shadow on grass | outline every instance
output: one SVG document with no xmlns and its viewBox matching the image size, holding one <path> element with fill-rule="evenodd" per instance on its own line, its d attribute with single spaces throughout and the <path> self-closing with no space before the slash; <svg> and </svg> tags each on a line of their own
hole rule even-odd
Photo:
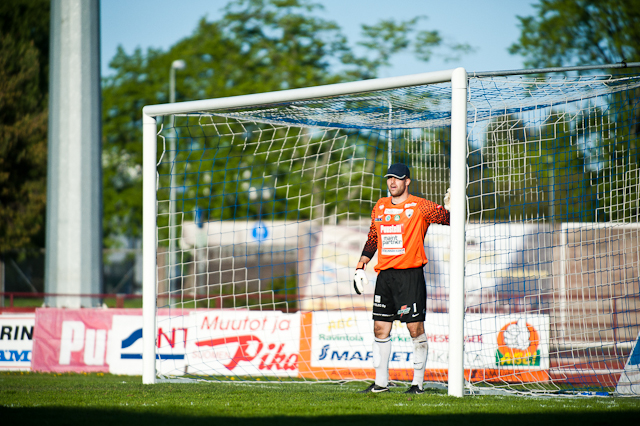
<svg viewBox="0 0 640 426">
<path fill-rule="evenodd" d="M 497 426 L 501 425 L 518 426 L 529 425 L 542 426 L 563 425 L 598 426 L 628 424 L 636 424 L 640 415 L 640 409 L 622 412 L 616 411 L 599 413 L 535 414 L 488 414 L 484 413 L 464 414 L 420 415 L 355 415 L 333 416 L 284 416 L 238 417 L 207 415 L 180 416 L 157 413 L 144 413 L 119 410 L 44 408 L 0 407 L 1 425 L 22 426 L 28 425 L 47 426 L 51 425 L 122 426 L 166 426 L 267 425 L 327 425 L 336 426 L 341 424 L 356 425 L 418 425 L 486 425 Z"/>
</svg>

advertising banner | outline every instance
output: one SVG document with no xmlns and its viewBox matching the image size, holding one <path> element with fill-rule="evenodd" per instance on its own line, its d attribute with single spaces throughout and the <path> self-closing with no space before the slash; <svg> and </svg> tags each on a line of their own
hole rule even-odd
<svg viewBox="0 0 640 426">
<path fill-rule="evenodd" d="M 300 314 L 288 314 L 277 311 L 242 311 L 220 310 L 218 311 L 197 311 L 192 314 L 194 325 L 186 345 L 186 362 L 189 372 L 208 375 L 269 376 L 298 377 L 299 344 L 300 338 Z"/>
<path fill-rule="evenodd" d="M 111 330 L 109 334 L 109 345 L 108 356 L 109 372 L 113 374 L 132 375 L 141 375 L 143 367 L 142 361 L 143 339 L 142 330 L 144 317 L 140 314 L 135 316 L 125 315 L 113 315 Z M 156 371 L 161 374 L 168 375 L 182 375 L 186 372 L 185 363 L 186 344 L 192 322 L 191 315 L 157 315 L 156 353 Z"/>
<path fill-rule="evenodd" d="M 109 367 L 107 361 L 108 339 L 112 324 L 113 315 L 141 316 L 141 309 L 70 309 L 44 308 L 36 310 L 33 351 L 32 370 L 47 372 L 109 372 Z"/>
<path fill-rule="evenodd" d="M 277 311 L 213 310 L 183 310 L 181 315 L 172 314 L 177 311 L 163 310 L 158 310 L 156 344 L 156 369 L 159 374 L 177 376 L 186 374 L 217 375 L 263 375 L 287 377 L 298 377 L 300 326 L 300 314 L 288 314 Z M 50 308 L 36 310 L 32 369 L 36 371 L 55 372 L 109 372 L 115 374 L 142 375 L 143 321 L 141 309 L 83 309 L 75 310 Z M 20 352 L 20 357 L 29 357 L 24 352 Z"/>
<path fill-rule="evenodd" d="M 640 333 L 635 342 L 624 369 L 618 381 L 616 388 L 616 392 L 621 395 L 631 395 L 640 396 Z"/>
<path fill-rule="evenodd" d="M 545 315 L 509 315 L 467 314 L 465 318 L 465 341 L 464 364 L 467 380 L 489 380 L 493 378 L 504 380 L 533 380 L 546 377 L 549 366 L 549 318 Z M 332 312 L 314 312 L 303 317 L 303 340 L 301 344 L 301 354 L 307 370 L 300 371 L 306 376 L 329 377 L 336 379 L 373 377 L 372 363 L 373 353 L 373 322 L 370 311 L 336 311 Z M 425 323 L 426 334 L 429 345 L 426 380 L 445 380 L 448 367 L 448 314 L 438 313 L 428 313 Z M 413 344 L 405 324 L 395 321 L 391 332 L 392 344 L 389 366 L 391 378 L 398 380 L 411 379 L 413 374 Z"/>
<path fill-rule="evenodd" d="M 35 319 L 35 314 L 6 314 L 0 315 L 0 370 L 30 370 L 32 358 L 33 338 Z"/>
</svg>

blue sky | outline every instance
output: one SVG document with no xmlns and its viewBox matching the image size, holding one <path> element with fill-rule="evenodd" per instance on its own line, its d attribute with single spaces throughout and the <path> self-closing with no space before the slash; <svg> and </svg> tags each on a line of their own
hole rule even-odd
<svg viewBox="0 0 640 426">
<path fill-rule="evenodd" d="M 469 71 L 487 71 L 524 68 L 522 57 L 508 54 L 507 49 L 520 35 L 518 16 L 529 16 L 535 13 L 532 0 L 326 0 L 315 0 L 326 7 L 320 16 L 337 22 L 353 46 L 359 40 L 360 24 L 373 24 L 382 19 L 408 20 L 417 15 L 426 15 L 428 19 L 422 22 L 420 29 L 438 30 L 442 36 L 451 41 L 468 43 L 476 48 L 476 52 L 465 56 L 455 63 L 436 58 L 427 63 L 416 60 L 409 54 L 398 55 L 392 59 L 393 65 L 380 73 L 382 77 L 387 77 L 446 69 L 462 66 Z M 108 64 L 120 44 L 129 54 L 137 47 L 145 49 L 151 47 L 167 49 L 177 41 L 190 35 L 201 17 L 206 16 L 212 21 L 221 17 L 226 0 L 101 0 L 101 67 L 103 76 L 111 74 Z"/>
</svg>

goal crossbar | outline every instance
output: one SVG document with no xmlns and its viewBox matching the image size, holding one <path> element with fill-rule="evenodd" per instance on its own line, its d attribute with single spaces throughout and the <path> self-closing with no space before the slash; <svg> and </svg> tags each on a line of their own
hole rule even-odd
<svg viewBox="0 0 640 426">
<path fill-rule="evenodd" d="M 145 106 L 142 113 L 150 117 L 161 115 L 176 114 L 197 111 L 206 111 L 266 105 L 304 100 L 362 93 L 413 86 L 448 82 L 452 80 L 455 69 L 395 77 L 381 78 L 311 87 L 286 90 L 203 100 Z"/>
</svg>

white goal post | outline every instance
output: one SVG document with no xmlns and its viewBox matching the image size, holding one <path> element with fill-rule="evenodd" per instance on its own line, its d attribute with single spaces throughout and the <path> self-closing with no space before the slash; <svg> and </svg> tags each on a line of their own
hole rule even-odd
<svg viewBox="0 0 640 426">
<path fill-rule="evenodd" d="M 156 381 L 155 350 L 156 325 L 157 241 L 156 219 L 157 215 L 156 184 L 157 180 L 157 130 L 156 116 L 197 111 L 222 109 L 296 101 L 317 98 L 369 92 L 418 85 L 452 81 L 452 144 L 461 155 L 452 159 L 451 167 L 453 196 L 451 202 L 452 209 L 451 226 L 455 231 L 451 233 L 452 248 L 457 247 L 452 253 L 452 272 L 451 281 L 456 293 L 451 295 L 450 321 L 451 325 L 451 353 L 456 355 L 450 357 L 450 375 L 449 394 L 463 397 L 464 380 L 463 371 L 464 265 L 464 230 L 466 219 L 465 209 L 466 163 L 466 116 L 467 74 L 464 68 L 398 77 L 384 78 L 323 86 L 225 98 L 165 105 L 147 106 L 143 109 L 143 313 L 144 320 L 143 336 L 154 336 L 144 340 L 143 359 L 143 383 L 152 384 Z"/>
<path fill-rule="evenodd" d="M 572 394 L 595 391 L 612 395 L 640 330 L 640 227 L 640 75 L 539 77 L 530 75 L 562 71 L 627 67 L 620 65 L 470 73 L 463 68 L 428 73 L 198 101 L 145 106 L 143 110 L 143 318 L 142 361 L 143 384 L 168 380 L 255 381 L 372 380 L 371 362 L 373 286 L 359 296 L 352 292 L 350 278 L 372 222 L 371 210 L 378 199 L 387 195 L 382 174 L 391 163 L 405 162 L 412 170 L 411 193 L 442 204 L 447 187 L 452 190 L 450 226 L 431 225 L 426 235 L 427 333 L 429 352 L 425 381 L 459 398 L 469 393 Z M 400 383 L 412 380 L 412 346 L 406 327 L 397 321 L 392 330 L 391 380 Z M 132 347 L 123 359 L 137 359 Z M 375 272 L 365 271 L 375 284 Z"/>
</svg>

